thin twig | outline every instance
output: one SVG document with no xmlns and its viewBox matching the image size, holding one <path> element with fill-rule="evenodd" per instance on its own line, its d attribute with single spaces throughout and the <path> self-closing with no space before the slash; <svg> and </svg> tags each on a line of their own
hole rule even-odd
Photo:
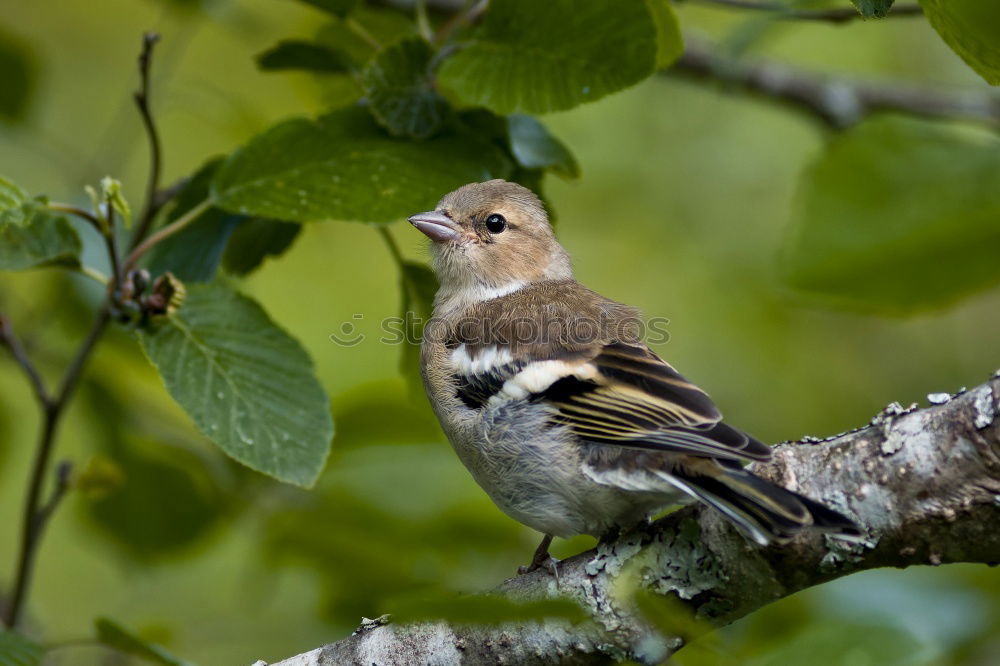
<svg viewBox="0 0 1000 666">
<path fill-rule="evenodd" d="M 764 2 L 752 0 L 695 0 L 704 4 L 709 4 L 741 10 L 765 11 L 774 13 L 775 18 L 839 23 L 843 23 L 866 18 L 856 9 L 852 7 L 846 7 L 830 9 L 806 9 L 775 2 Z M 910 17 L 922 15 L 922 7 L 918 4 L 894 5 L 886 17 Z"/>
<path fill-rule="evenodd" d="M 839 129 L 852 125 L 875 111 L 896 111 L 932 117 L 966 119 L 980 122 L 994 127 L 1000 124 L 1000 95 L 990 92 L 966 91 L 940 91 L 892 82 L 868 83 L 851 81 L 796 69 L 780 63 L 766 61 L 742 62 L 720 55 L 706 42 L 688 37 L 684 54 L 663 74 L 698 81 L 719 83 L 727 90 L 750 94 L 766 100 L 782 103 L 807 113 L 832 128 Z"/>
<path fill-rule="evenodd" d="M 376 51 L 381 50 L 381 45 L 377 39 L 362 25 L 355 19 L 349 16 L 344 19 L 344 25 L 347 27 Z"/>
<path fill-rule="evenodd" d="M 134 268 L 139 258 L 154 246 L 183 229 L 196 219 L 211 206 L 211 202 L 207 199 L 189 210 L 170 224 L 150 236 L 132 250 L 124 264 L 124 270 L 126 274 Z"/>
<path fill-rule="evenodd" d="M 101 235 L 105 241 L 110 264 L 112 269 L 112 281 L 109 286 L 112 291 L 121 289 L 123 276 L 119 268 L 120 264 L 117 249 L 116 239 L 114 233 L 113 215 L 114 211 L 109 201 L 107 204 L 108 218 L 103 220 L 96 215 L 84 209 L 68 204 L 57 202 L 50 202 L 46 205 L 50 210 L 74 215 L 88 221 Z M 81 266 L 79 271 L 104 284 L 108 284 L 108 279 L 93 269 Z"/>
<path fill-rule="evenodd" d="M 109 285 L 109 289 L 116 299 L 123 286 L 123 275 L 120 268 L 115 232 L 114 219 L 114 208 L 109 200 L 105 205 L 107 214 L 105 230 L 103 234 L 112 272 L 112 280 Z"/>
<path fill-rule="evenodd" d="M 43 507 L 41 498 L 45 475 L 55 442 L 56 430 L 69 398 L 79 382 L 86 363 L 110 320 L 111 307 L 110 300 L 106 299 L 98 312 L 91 329 L 67 370 L 60 388 L 55 398 L 42 406 L 43 424 L 35 454 L 27 496 L 22 517 L 22 530 L 14 590 L 4 618 L 4 624 L 10 629 L 17 625 L 30 587 L 36 552 L 40 541 L 44 524 L 61 497 L 58 480 L 52 499 Z"/>
<path fill-rule="evenodd" d="M 9 321 L 6 317 L 0 315 L 0 343 L 7 346 L 15 360 L 22 369 L 29 380 L 39 404 L 46 408 L 51 405 L 52 400 L 39 373 L 28 356 L 22 344 L 15 334 Z"/>
<path fill-rule="evenodd" d="M 17 625 L 26 602 L 30 586 L 38 547 L 46 524 L 68 489 L 71 467 L 65 462 L 57 466 L 55 487 L 49 499 L 43 503 L 42 494 L 46 472 L 54 449 L 57 427 L 72 395 L 79 383 L 87 363 L 111 319 L 116 292 L 123 286 L 122 277 L 131 265 L 126 264 L 124 273 L 119 265 L 114 229 L 113 207 L 108 200 L 106 219 L 78 208 L 64 204 L 51 204 L 52 209 L 77 215 L 94 225 L 106 240 L 114 274 L 108 292 L 95 317 L 90 330 L 66 370 L 55 397 L 50 397 L 6 322 L 1 320 L 4 341 L 32 380 L 42 413 L 42 426 L 35 452 L 22 518 L 20 547 L 13 592 L 2 621 L 10 629 Z M 134 261 L 158 241 L 151 238 L 143 242 L 160 205 L 157 195 L 160 167 L 160 143 L 149 107 L 149 72 L 152 50 L 158 38 L 155 33 L 145 33 L 139 63 L 142 87 L 135 95 L 151 144 L 151 164 L 144 211 L 133 242 L 135 246 L 129 260 Z M 183 217 L 156 235 L 161 240 L 182 227 L 184 222 Z M 206 202 L 188 212 L 189 222 L 206 206 Z"/>
<path fill-rule="evenodd" d="M 71 462 L 64 460 L 59 463 L 56 469 L 56 484 L 48 501 L 40 508 L 36 517 L 36 524 L 35 529 L 36 535 L 42 531 L 70 487 L 71 476 L 73 467 Z"/>
<path fill-rule="evenodd" d="M 82 264 L 75 267 L 75 270 L 81 274 L 95 281 L 104 286 L 108 286 L 109 278 L 99 271 L 91 267 Z"/>
<path fill-rule="evenodd" d="M 446 42 L 460 27 L 474 24 L 482 16 L 488 4 L 488 0 L 471 0 L 462 11 L 456 12 L 440 26 L 432 41 L 438 44 Z"/>
<path fill-rule="evenodd" d="M 143 37 L 143 47 L 138 60 L 140 76 L 140 88 L 134 95 L 149 142 L 150 150 L 150 167 L 145 196 L 144 208 L 131 243 L 131 248 L 135 248 L 145 238 L 162 203 L 158 201 L 157 195 L 159 184 L 161 165 L 161 146 L 158 133 L 150 107 L 150 71 L 153 49 L 160 36 L 154 32 L 146 32 Z"/>
<path fill-rule="evenodd" d="M 73 205 L 59 202 L 49 202 L 46 206 L 50 210 L 74 215 L 89 222 L 99 233 L 104 234 L 103 226 L 104 222 L 94 214 L 86 210 Z"/>
<path fill-rule="evenodd" d="M 171 184 L 158 190 L 155 196 L 155 205 L 158 210 L 175 198 L 190 181 L 190 177 L 182 177 Z"/>
</svg>

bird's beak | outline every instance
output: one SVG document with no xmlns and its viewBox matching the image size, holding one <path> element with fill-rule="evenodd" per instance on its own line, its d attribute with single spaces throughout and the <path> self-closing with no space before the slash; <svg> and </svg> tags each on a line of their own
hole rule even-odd
<svg viewBox="0 0 1000 666">
<path fill-rule="evenodd" d="M 430 211 L 412 215 L 408 219 L 411 224 L 435 242 L 443 242 L 455 240 L 460 236 L 460 226 L 443 213 L 436 211 Z"/>
</svg>

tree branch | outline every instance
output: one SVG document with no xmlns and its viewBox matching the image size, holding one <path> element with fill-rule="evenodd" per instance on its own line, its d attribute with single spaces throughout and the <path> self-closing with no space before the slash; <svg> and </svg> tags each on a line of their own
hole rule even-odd
<svg viewBox="0 0 1000 666">
<path fill-rule="evenodd" d="M 109 293 L 96 316 L 90 331 L 67 369 L 55 398 L 39 403 L 42 414 L 42 426 L 37 444 L 21 522 L 21 537 L 13 592 L 3 617 L 3 624 L 8 628 L 15 628 L 19 621 L 30 587 L 36 554 L 45 524 L 58 504 L 68 487 L 69 468 L 64 464 L 57 469 L 56 486 L 48 502 L 42 504 L 42 494 L 46 472 L 55 444 L 56 431 L 69 400 L 81 377 L 86 364 L 111 318 L 111 297 Z"/>
<path fill-rule="evenodd" d="M 14 359 L 22 369 L 31 384 L 38 404 L 44 409 L 49 407 L 52 402 L 40 374 L 13 330 L 9 320 L 4 316 L 0 314 L 0 343 L 8 348 Z"/>
<path fill-rule="evenodd" d="M 148 139 L 150 150 L 150 167 L 145 196 L 144 208 L 132 240 L 132 249 L 143 240 L 150 229 L 157 212 L 164 203 L 158 193 L 162 159 L 160 139 L 150 107 L 150 72 L 153 48 L 160 38 L 156 32 L 146 32 L 143 36 L 143 46 L 138 59 L 140 78 L 140 88 L 133 96 L 139 110 Z"/>
<path fill-rule="evenodd" d="M 282 662 L 274 666 L 326 666 L 352 664 L 460 663 L 465 664 L 587 664 L 627 658 L 643 663 L 658 663 L 681 647 L 693 635 L 664 635 L 653 629 L 616 585 L 624 573 L 635 577 L 645 591 L 677 599 L 710 627 L 724 626 L 765 605 L 806 588 L 862 570 L 955 562 L 1000 563 L 1000 372 L 987 383 L 951 398 L 948 402 L 919 410 L 892 404 L 861 429 L 820 441 L 814 438 L 776 446 L 772 461 L 754 466 L 755 473 L 852 515 L 868 532 L 863 544 L 848 544 L 815 534 L 803 535 L 788 544 L 761 548 L 747 541 L 717 512 L 703 506 L 684 507 L 646 528 L 562 562 L 558 584 L 543 570 L 506 581 L 493 591 L 516 600 L 535 600 L 560 595 L 573 599 L 588 611 L 593 621 L 574 625 L 562 620 L 514 623 L 490 627 L 431 622 L 397 625 L 368 619 L 348 638 Z"/>
<path fill-rule="evenodd" d="M 803 9 L 785 4 L 774 2 L 761 2 L 753 0 L 699 0 L 704 4 L 711 4 L 738 10 L 764 11 L 773 13 L 775 18 L 839 23 L 843 23 L 865 18 L 855 7 L 848 7 L 829 9 Z M 922 15 L 922 7 L 918 4 L 910 5 L 893 5 L 887 16 L 892 17 L 909 17 Z"/>
<path fill-rule="evenodd" d="M 796 69 L 780 63 L 764 61 L 748 63 L 724 57 L 705 42 L 688 37 L 684 54 L 662 74 L 702 82 L 717 82 L 726 89 L 787 105 L 806 113 L 835 129 L 847 127 L 878 111 L 896 111 L 932 117 L 974 120 L 994 127 L 1000 125 L 1000 95 L 992 92 L 966 91 L 941 91 L 893 82 L 868 83 L 851 81 Z"/>
</svg>

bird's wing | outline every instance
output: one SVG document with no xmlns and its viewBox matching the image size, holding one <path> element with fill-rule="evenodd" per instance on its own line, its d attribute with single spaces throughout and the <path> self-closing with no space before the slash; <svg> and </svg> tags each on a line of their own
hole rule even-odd
<svg viewBox="0 0 1000 666">
<path fill-rule="evenodd" d="M 771 449 L 757 440 L 721 422 L 721 414 L 706 393 L 680 375 L 676 370 L 643 345 L 612 342 L 584 351 L 515 360 L 499 350 L 459 366 L 466 370 L 458 374 L 458 395 L 469 407 L 498 405 L 510 400 L 528 400 L 546 403 L 553 407 L 554 419 L 569 426 L 583 440 L 638 449 L 676 452 L 699 456 L 736 460 L 767 460 Z"/>
</svg>

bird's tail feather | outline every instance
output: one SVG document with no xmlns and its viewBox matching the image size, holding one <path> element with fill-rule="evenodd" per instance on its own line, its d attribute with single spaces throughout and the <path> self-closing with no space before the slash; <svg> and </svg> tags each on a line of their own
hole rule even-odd
<svg viewBox="0 0 1000 666">
<path fill-rule="evenodd" d="M 753 540 L 763 545 L 773 542 L 785 542 L 804 530 L 812 529 L 852 540 L 862 539 L 863 533 L 855 523 L 843 515 L 808 498 L 780 487 L 753 475 L 734 464 L 722 463 L 722 474 L 708 475 L 675 470 L 670 473 L 672 483 L 680 489 L 722 512 Z"/>
</svg>

